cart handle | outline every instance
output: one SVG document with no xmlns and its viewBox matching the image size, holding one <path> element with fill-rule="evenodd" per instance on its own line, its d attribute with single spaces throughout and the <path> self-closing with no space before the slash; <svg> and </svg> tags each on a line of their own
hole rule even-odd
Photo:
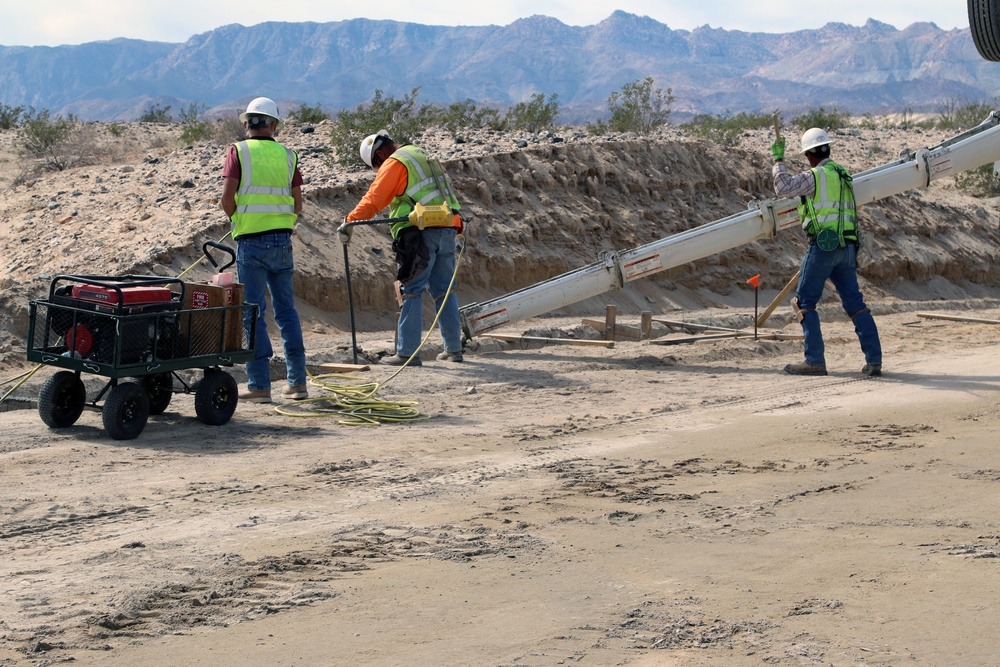
<svg viewBox="0 0 1000 667">
<path fill-rule="evenodd" d="M 214 268 L 219 268 L 220 273 L 224 271 L 236 262 L 236 252 L 230 247 L 215 241 L 206 241 L 202 246 L 203 253 L 212 265 Z M 220 268 L 218 262 L 210 255 L 208 248 L 210 247 L 215 248 L 223 251 L 230 256 L 230 261 Z"/>
</svg>

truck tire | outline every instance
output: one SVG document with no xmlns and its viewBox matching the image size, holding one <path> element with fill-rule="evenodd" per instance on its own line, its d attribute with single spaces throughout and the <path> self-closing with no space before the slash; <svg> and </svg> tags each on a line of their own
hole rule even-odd
<svg viewBox="0 0 1000 667">
<path fill-rule="evenodd" d="M 973 41 L 979 53 L 984 59 L 995 62 L 1000 62 L 1000 0 L 968 0 L 968 14 Z"/>
</svg>

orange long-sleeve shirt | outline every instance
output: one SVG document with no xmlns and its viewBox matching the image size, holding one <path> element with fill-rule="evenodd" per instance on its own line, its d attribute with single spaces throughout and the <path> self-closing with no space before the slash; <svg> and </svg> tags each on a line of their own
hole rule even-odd
<svg viewBox="0 0 1000 667">
<path fill-rule="evenodd" d="M 375 179 L 364 196 L 346 218 L 348 222 L 373 219 L 376 215 L 390 204 L 393 198 L 401 195 L 405 192 L 408 181 L 408 173 L 404 164 L 390 157 L 380 166 Z"/>
</svg>

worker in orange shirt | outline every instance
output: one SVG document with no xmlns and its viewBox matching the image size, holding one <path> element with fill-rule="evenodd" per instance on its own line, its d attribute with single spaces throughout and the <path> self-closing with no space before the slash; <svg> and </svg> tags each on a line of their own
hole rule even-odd
<svg viewBox="0 0 1000 667">
<path fill-rule="evenodd" d="M 426 227 L 422 230 L 407 221 L 393 222 L 390 227 L 397 264 L 397 279 L 401 286 L 402 304 L 398 325 L 396 354 L 380 359 L 381 364 L 421 366 L 420 356 L 410 360 L 419 347 L 423 333 L 421 296 L 428 288 L 440 314 L 438 319 L 445 349 L 436 357 L 440 361 L 463 362 L 460 316 L 457 296 L 449 290 L 456 267 L 456 238 L 463 228 L 460 206 L 438 167 L 431 162 L 423 150 L 413 145 L 396 143 L 384 129 L 363 139 L 360 148 L 360 156 L 367 165 L 378 172 L 375 179 L 362 199 L 346 218 L 347 222 L 372 219 L 388 205 L 392 218 L 408 216 L 417 203 L 425 205 L 447 204 L 453 213 L 450 226 Z"/>
</svg>

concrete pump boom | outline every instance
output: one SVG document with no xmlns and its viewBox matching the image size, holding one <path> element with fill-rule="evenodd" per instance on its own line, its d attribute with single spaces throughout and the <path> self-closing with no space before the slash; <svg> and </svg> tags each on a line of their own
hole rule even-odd
<svg viewBox="0 0 1000 667">
<path fill-rule="evenodd" d="M 459 310 L 464 332 L 470 338 L 504 325 L 521 321 L 619 288 L 632 281 L 774 235 L 779 231 L 798 225 L 798 199 L 782 198 L 751 202 L 747 211 L 723 218 L 620 253 L 602 253 L 597 262 L 488 301 L 466 305 Z M 896 161 L 854 175 L 855 198 L 859 206 L 913 189 L 926 187 L 934 180 L 1000 161 L 1000 112 L 994 111 L 981 124 L 936 146 L 901 155 Z"/>
</svg>

